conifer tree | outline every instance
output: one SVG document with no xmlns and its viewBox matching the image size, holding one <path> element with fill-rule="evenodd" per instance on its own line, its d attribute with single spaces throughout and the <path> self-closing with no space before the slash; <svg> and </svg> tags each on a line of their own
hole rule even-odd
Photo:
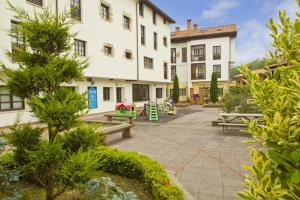
<svg viewBox="0 0 300 200">
<path fill-rule="evenodd" d="M 180 102 L 179 101 L 179 82 L 178 77 L 179 76 L 175 75 L 173 85 L 173 101 L 176 103 Z"/>
<path fill-rule="evenodd" d="M 210 93 L 210 97 L 212 102 L 215 103 L 218 101 L 219 92 L 218 85 L 217 75 L 214 71 L 212 74 L 211 80 Z"/>
</svg>

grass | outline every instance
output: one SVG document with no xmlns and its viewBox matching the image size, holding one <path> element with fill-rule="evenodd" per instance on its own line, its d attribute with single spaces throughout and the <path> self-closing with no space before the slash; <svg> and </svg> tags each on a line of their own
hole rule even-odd
<svg viewBox="0 0 300 200">
<path fill-rule="evenodd" d="M 150 192 L 144 189 L 142 183 L 138 180 L 134 179 L 130 179 L 117 175 L 99 172 L 97 177 L 110 177 L 114 183 L 124 191 L 129 193 L 129 191 L 134 192 L 137 196 L 139 200 L 153 200 L 152 196 Z M 31 184 L 27 183 L 23 181 L 19 181 L 21 182 L 11 184 L 8 188 L 0 185 L 0 199 L 2 199 L 6 196 L 11 195 L 14 189 L 18 189 L 21 193 L 21 200 L 40 200 L 44 199 L 45 195 L 44 189 L 35 186 Z M 69 190 L 57 198 L 57 200 L 75 199 L 86 200 L 91 200 L 84 196 L 84 189 L 78 189 L 76 190 Z"/>
</svg>

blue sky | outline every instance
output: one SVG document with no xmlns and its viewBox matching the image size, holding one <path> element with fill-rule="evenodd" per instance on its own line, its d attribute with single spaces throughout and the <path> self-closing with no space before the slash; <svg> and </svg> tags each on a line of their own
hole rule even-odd
<svg viewBox="0 0 300 200">
<path fill-rule="evenodd" d="M 293 16 L 296 10 L 298 9 L 295 0 L 151 0 L 168 14 L 178 22 L 175 26 L 179 26 L 185 28 L 187 19 L 192 19 L 193 23 L 197 23 L 200 27 L 215 26 L 234 23 L 238 26 L 237 49 L 237 56 L 236 58 L 237 64 L 246 63 L 255 59 L 264 57 L 271 47 L 270 45 L 271 41 L 266 24 L 269 20 L 270 17 L 277 18 L 278 9 L 285 9 L 289 16 Z"/>
</svg>

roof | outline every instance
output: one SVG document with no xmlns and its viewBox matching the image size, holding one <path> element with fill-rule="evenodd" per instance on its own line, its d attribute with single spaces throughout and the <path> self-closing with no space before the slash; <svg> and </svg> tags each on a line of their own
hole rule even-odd
<svg viewBox="0 0 300 200">
<path fill-rule="evenodd" d="M 173 19 L 163 11 L 159 8 L 153 3 L 149 0 L 139 0 L 139 2 L 144 4 L 151 8 L 152 9 L 157 13 L 163 17 L 163 18 L 171 23 L 175 23 L 177 22 Z"/>
<path fill-rule="evenodd" d="M 225 36 L 232 37 L 236 37 L 237 35 L 237 28 L 236 24 L 228 24 L 230 25 L 226 25 L 213 27 L 199 28 L 190 30 L 186 30 L 182 31 L 178 30 L 174 32 L 171 33 L 171 38 L 172 42 L 184 42 L 189 40 L 198 39 L 208 38 L 227 37 Z"/>
</svg>

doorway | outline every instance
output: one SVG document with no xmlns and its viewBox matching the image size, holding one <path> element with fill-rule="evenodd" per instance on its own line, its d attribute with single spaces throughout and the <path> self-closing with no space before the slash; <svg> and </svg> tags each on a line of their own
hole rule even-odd
<svg viewBox="0 0 300 200">
<path fill-rule="evenodd" d="M 117 87 L 116 90 L 116 99 L 117 103 L 119 103 L 123 101 L 122 95 L 123 97 L 122 92 L 122 88 L 121 87 Z"/>
</svg>

